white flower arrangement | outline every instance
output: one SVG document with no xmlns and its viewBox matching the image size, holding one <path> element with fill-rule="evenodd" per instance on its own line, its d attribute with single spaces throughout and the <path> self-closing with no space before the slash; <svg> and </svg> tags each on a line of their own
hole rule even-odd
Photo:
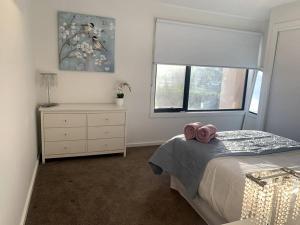
<svg viewBox="0 0 300 225">
<path fill-rule="evenodd" d="M 125 89 L 127 88 L 129 91 L 130 93 L 132 89 L 131 88 L 130 84 L 126 82 L 120 82 L 117 87 L 117 94 L 116 92 L 117 98 L 124 98 Z"/>
</svg>

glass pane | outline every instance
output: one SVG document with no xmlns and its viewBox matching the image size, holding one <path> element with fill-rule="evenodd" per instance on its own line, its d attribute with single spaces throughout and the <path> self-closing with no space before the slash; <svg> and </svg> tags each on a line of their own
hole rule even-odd
<svg viewBox="0 0 300 225">
<path fill-rule="evenodd" d="M 258 71 L 256 78 L 255 84 L 251 100 L 249 111 L 256 114 L 258 113 L 259 104 L 261 89 L 263 73 L 262 71 Z"/>
<path fill-rule="evenodd" d="M 188 110 L 208 110 L 241 109 L 243 108 L 244 93 L 246 74 L 246 69 L 227 68 L 213 67 L 205 67 L 193 66 L 191 69 L 190 88 L 189 97 L 189 101 Z"/>
<path fill-rule="evenodd" d="M 185 66 L 169 65 L 157 65 L 156 83 L 155 102 L 155 108 L 183 108 L 183 102 L 184 88 L 186 68 Z"/>
</svg>

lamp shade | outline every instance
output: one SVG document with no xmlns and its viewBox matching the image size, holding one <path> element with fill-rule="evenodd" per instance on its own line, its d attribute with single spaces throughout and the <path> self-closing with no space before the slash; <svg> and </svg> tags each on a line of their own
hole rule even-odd
<svg viewBox="0 0 300 225">
<path fill-rule="evenodd" d="M 300 186 L 300 175 L 293 170 L 286 168 L 281 168 L 281 169 L 257 172 L 248 174 L 246 175 L 246 179 L 243 203 L 241 218 L 242 220 L 252 218 L 252 225 L 285 225 L 290 220 L 296 220 L 300 212 L 300 194 L 299 190 Z"/>
<path fill-rule="evenodd" d="M 40 84 L 41 86 L 52 87 L 57 85 L 57 73 L 51 72 L 41 72 L 40 75 L 41 75 Z"/>
</svg>

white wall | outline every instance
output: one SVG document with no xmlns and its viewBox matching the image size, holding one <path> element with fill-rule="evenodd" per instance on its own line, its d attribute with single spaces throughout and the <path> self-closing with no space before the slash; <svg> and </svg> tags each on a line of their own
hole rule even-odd
<svg viewBox="0 0 300 225">
<path fill-rule="evenodd" d="M 272 78 L 266 123 L 266 130 L 277 134 L 291 138 L 300 142 L 300 132 L 298 132 L 300 125 L 300 117 L 299 113 L 300 109 L 299 101 L 300 93 L 300 68 L 299 64 L 300 52 L 300 29 L 294 29 L 296 30 L 281 31 L 278 39 L 277 48 Z"/>
<path fill-rule="evenodd" d="M 27 1 L 0 0 L 0 28 L 1 32 L 0 39 L 1 46 L 0 57 L 0 115 L 0 138 L 0 222 L 1 225 L 16 225 L 20 223 L 25 202 L 31 179 L 37 158 L 36 145 L 35 108 L 36 100 L 34 78 L 30 45 L 28 19 L 26 13 L 28 5 Z"/>
<path fill-rule="evenodd" d="M 299 20 L 300 18 L 300 1 L 295 1 L 295 2 L 279 6 L 272 9 L 270 19 L 270 26 L 276 23 L 285 22 L 293 20 Z"/>
<path fill-rule="evenodd" d="M 166 139 L 182 131 L 182 126 L 187 122 L 197 120 L 215 123 L 221 130 L 228 129 L 240 129 L 243 115 L 237 115 L 219 114 L 212 116 L 189 118 L 150 118 L 150 96 L 152 69 L 152 62 L 154 18 L 157 17 L 216 26 L 246 30 L 265 32 L 266 22 L 247 20 L 241 18 L 209 13 L 182 7 L 178 7 L 162 4 L 157 0 L 88 0 L 75 0 L 71 1 L 65 0 L 33 0 L 33 6 L 34 42 L 35 64 L 37 70 L 46 70 L 59 72 L 59 84 L 54 93 L 54 100 L 58 102 L 113 102 L 113 86 L 117 80 L 126 80 L 133 86 L 133 94 L 126 97 L 129 115 L 128 122 L 128 143 L 147 142 L 153 142 Z M 57 10 L 69 11 L 94 15 L 113 17 L 116 19 L 116 70 L 114 74 L 58 71 L 57 43 Z M 43 97 L 40 92 L 40 102 Z"/>
<path fill-rule="evenodd" d="M 299 131 L 299 115 L 300 105 L 298 104 L 299 94 L 299 72 L 300 68 L 298 63 L 300 45 L 299 38 L 299 28 L 294 30 L 290 29 L 296 24 L 290 25 L 294 21 L 300 20 L 300 1 L 296 2 L 273 8 L 271 13 L 269 29 L 268 45 L 266 50 L 265 67 L 266 68 L 265 79 L 263 85 L 263 90 L 268 90 L 268 86 L 270 89 L 269 93 L 265 93 L 261 101 L 264 106 L 263 109 L 264 113 L 261 123 L 265 130 L 300 141 Z M 276 32 L 271 32 L 277 30 L 280 24 L 282 28 L 278 38 Z M 276 56 L 275 56 L 274 48 L 276 48 Z M 289 23 L 289 25 L 282 25 L 284 24 Z M 298 27 L 300 24 L 298 21 Z"/>
</svg>

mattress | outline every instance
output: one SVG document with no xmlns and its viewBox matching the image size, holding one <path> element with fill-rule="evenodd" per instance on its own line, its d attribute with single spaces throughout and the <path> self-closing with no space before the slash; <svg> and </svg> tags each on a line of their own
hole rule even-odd
<svg viewBox="0 0 300 225">
<path fill-rule="evenodd" d="M 208 163 L 198 189 L 199 196 L 208 203 L 208 204 L 216 213 L 227 221 L 232 222 L 240 219 L 245 179 L 245 174 L 251 172 L 287 167 L 292 168 L 298 171 L 300 170 L 300 151 L 290 151 L 292 152 L 279 153 L 269 154 L 271 155 L 256 156 L 222 157 L 213 159 Z"/>
</svg>

